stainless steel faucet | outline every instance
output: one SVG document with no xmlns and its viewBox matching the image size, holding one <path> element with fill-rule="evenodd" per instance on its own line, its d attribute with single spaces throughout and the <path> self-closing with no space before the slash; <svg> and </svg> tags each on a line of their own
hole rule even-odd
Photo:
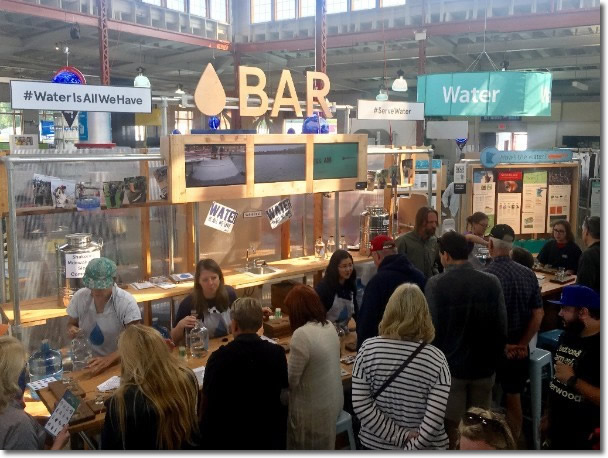
<svg viewBox="0 0 608 458">
<path fill-rule="evenodd" d="M 254 268 L 260 267 L 266 265 L 266 261 L 258 258 L 253 261 Z"/>
<path fill-rule="evenodd" d="M 253 245 L 249 245 L 249 246 L 246 251 L 246 267 L 245 265 L 246 270 L 249 270 L 251 266 L 250 263 L 250 259 L 249 261 L 250 254 L 255 254 L 256 252 L 256 251 Z"/>
</svg>

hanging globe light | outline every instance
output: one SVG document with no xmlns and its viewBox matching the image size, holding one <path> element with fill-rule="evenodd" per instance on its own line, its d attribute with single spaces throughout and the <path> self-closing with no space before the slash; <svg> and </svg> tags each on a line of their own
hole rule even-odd
<svg viewBox="0 0 608 458">
<path fill-rule="evenodd" d="M 143 74 L 144 70 L 144 68 L 140 67 L 137 68 L 138 74 L 134 80 L 134 87 L 143 88 L 150 88 L 151 86 L 149 79 Z"/>
</svg>

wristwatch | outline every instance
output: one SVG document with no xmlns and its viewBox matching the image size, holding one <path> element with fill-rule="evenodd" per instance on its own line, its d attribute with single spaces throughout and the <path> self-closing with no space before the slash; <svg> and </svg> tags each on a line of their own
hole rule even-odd
<svg viewBox="0 0 608 458">
<path fill-rule="evenodd" d="M 566 385 L 569 388 L 574 388 L 578 380 L 578 376 L 574 375 L 567 380 Z"/>
</svg>

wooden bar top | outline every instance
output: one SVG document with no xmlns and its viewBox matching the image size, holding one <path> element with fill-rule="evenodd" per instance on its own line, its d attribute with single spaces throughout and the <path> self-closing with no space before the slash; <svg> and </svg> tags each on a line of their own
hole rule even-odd
<svg viewBox="0 0 608 458">
<path fill-rule="evenodd" d="M 85 400 L 95 399 L 98 392 L 96 387 L 113 376 L 120 375 L 120 365 L 114 365 L 101 374 L 92 377 L 87 370 L 85 370 L 71 373 L 71 378 L 76 381 L 85 392 Z M 222 338 L 210 339 L 209 346 L 209 350 L 206 355 L 201 358 L 197 358 L 187 357 L 186 362 L 191 369 L 206 365 L 208 359 L 210 354 L 221 346 L 233 340 L 232 334 Z M 76 433 L 82 431 L 96 432 L 102 429 L 105 417 L 105 412 L 96 414 L 94 419 L 73 425 L 69 429 L 71 433 Z M 50 413 L 53 409 L 58 400 L 48 387 L 36 392 Z M 357 354 L 344 349 L 347 343 L 356 342 L 356 332 L 352 332 L 341 338 L 341 357 Z M 349 387 L 351 382 L 353 364 L 348 364 L 341 363 L 341 367 L 348 373 L 342 377 L 343 386 Z M 278 339 L 278 343 L 282 345 L 289 345 L 292 336 L 287 336 Z M 259 334 L 261 334 L 263 328 L 260 328 Z M 176 347 L 173 352 L 179 352 Z"/>
<path fill-rule="evenodd" d="M 324 270 L 328 264 L 329 260 L 320 260 L 312 256 L 301 257 L 267 262 L 269 266 L 279 269 L 279 271 L 263 275 L 256 275 L 240 272 L 233 268 L 223 269 L 226 284 L 238 289 L 247 288 L 279 281 L 313 272 Z M 60 305 L 57 296 L 44 297 L 20 302 L 21 318 L 21 325 L 26 326 L 44 324 L 48 319 L 66 316 L 66 308 Z M 192 281 L 177 284 L 175 288 L 165 289 L 157 287 L 142 290 L 138 290 L 129 285 L 125 290 L 134 296 L 137 302 L 140 303 L 180 296 L 189 294 L 194 286 Z M 12 325 L 14 318 L 12 302 L 2 304 L 2 312 Z M 355 264 L 371 261 L 371 257 L 362 256 L 357 252 L 351 252 Z"/>
</svg>

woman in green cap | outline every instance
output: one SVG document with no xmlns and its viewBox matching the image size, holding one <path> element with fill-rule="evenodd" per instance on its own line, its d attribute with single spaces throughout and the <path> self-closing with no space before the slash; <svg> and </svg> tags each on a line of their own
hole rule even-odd
<svg viewBox="0 0 608 458">
<path fill-rule="evenodd" d="M 141 319 L 140 309 L 134 297 L 115 285 L 116 264 L 108 258 L 101 257 L 92 260 L 88 263 L 82 281 L 84 288 L 77 291 L 72 298 L 67 308 L 67 313 L 69 317 L 68 326 L 68 334 L 71 339 L 82 333 L 90 341 L 93 353 L 93 357 L 88 366 L 93 374 L 99 373 L 117 361 L 119 357 L 117 350 L 118 337 L 125 327 L 132 324 L 140 323 Z"/>
</svg>

